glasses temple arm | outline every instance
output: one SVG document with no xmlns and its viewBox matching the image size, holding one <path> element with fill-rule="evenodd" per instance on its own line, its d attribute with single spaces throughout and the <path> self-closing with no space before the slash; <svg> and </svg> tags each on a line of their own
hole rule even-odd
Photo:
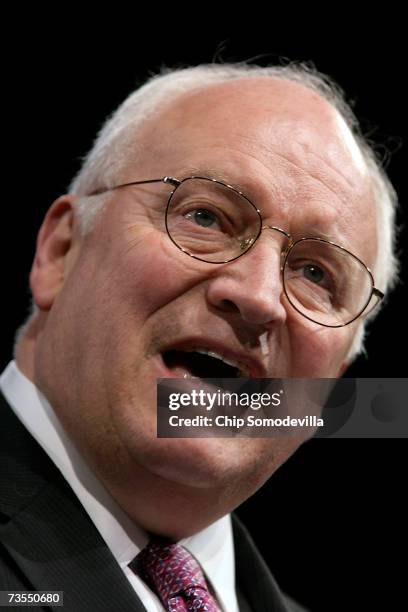
<svg viewBox="0 0 408 612">
<path fill-rule="evenodd" d="M 155 179 L 139 181 L 134 181 L 121 184 L 108 188 L 103 188 L 92 191 L 88 196 L 98 195 L 110 191 L 129 186 L 134 185 L 147 184 L 152 183 L 156 183 L 160 182 L 169 183 L 173 185 L 177 185 L 181 182 L 172 177 L 165 176 L 159 179 Z"/>
</svg>

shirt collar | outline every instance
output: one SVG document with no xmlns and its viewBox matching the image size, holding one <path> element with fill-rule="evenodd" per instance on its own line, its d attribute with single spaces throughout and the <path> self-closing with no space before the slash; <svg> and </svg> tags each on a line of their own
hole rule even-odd
<svg viewBox="0 0 408 612">
<path fill-rule="evenodd" d="M 48 401 L 35 385 L 20 371 L 15 361 L 11 361 L 0 378 L 0 388 L 16 415 L 58 468 L 78 498 L 122 569 L 127 566 L 130 562 L 148 542 L 148 535 L 132 522 L 96 477 L 71 442 Z M 228 514 L 196 534 L 179 542 L 197 559 L 213 585 L 216 594 L 225 609 L 233 609 L 227 604 L 235 595 L 234 554 L 231 520 Z"/>
</svg>

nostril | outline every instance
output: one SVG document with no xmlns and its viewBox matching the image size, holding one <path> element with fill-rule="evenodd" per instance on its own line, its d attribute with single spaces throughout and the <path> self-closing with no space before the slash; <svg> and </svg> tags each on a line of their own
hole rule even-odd
<svg viewBox="0 0 408 612">
<path fill-rule="evenodd" d="M 223 299 L 221 303 L 221 306 L 224 311 L 229 312 L 239 312 L 239 309 L 236 304 L 232 301 L 228 299 Z"/>
</svg>

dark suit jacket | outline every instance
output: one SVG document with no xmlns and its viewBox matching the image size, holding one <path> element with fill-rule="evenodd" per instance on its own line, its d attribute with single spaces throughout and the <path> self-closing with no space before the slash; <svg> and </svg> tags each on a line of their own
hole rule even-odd
<svg viewBox="0 0 408 612">
<path fill-rule="evenodd" d="M 143 612 L 145 609 L 94 525 L 66 481 L 47 455 L 20 422 L 0 392 L 0 590 L 64 591 L 64 607 L 51 607 L 41 609 L 68 612 L 113 612 L 126 611 Z M 251 538 L 237 518 L 233 517 L 238 599 L 241 612 L 300 612 L 304 610 L 282 594 L 264 562 L 257 551 Z M 22 611 L 35 608 L 20 607 Z"/>
</svg>

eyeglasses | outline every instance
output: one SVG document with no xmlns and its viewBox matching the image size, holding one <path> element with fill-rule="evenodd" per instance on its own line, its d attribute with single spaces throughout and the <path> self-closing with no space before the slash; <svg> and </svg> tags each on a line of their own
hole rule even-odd
<svg viewBox="0 0 408 612">
<path fill-rule="evenodd" d="M 253 248 L 263 229 L 270 229 L 284 236 L 288 243 L 281 256 L 281 269 L 283 290 L 289 303 L 299 313 L 308 319 L 323 326 L 336 328 L 350 324 L 364 313 L 368 314 L 383 298 L 384 294 L 376 288 L 372 272 L 358 257 L 343 247 L 320 237 L 304 237 L 294 241 L 291 235 L 279 227 L 263 225 L 261 213 L 247 196 L 232 186 L 211 178 L 195 176 L 179 180 L 173 177 L 166 176 L 159 179 L 129 182 L 107 189 L 95 190 L 90 196 L 129 186 L 161 182 L 172 186 L 165 212 L 165 226 L 169 238 L 183 253 L 198 260 L 213 264 L 224 264 L 239 258 Z"/>
</svg>

